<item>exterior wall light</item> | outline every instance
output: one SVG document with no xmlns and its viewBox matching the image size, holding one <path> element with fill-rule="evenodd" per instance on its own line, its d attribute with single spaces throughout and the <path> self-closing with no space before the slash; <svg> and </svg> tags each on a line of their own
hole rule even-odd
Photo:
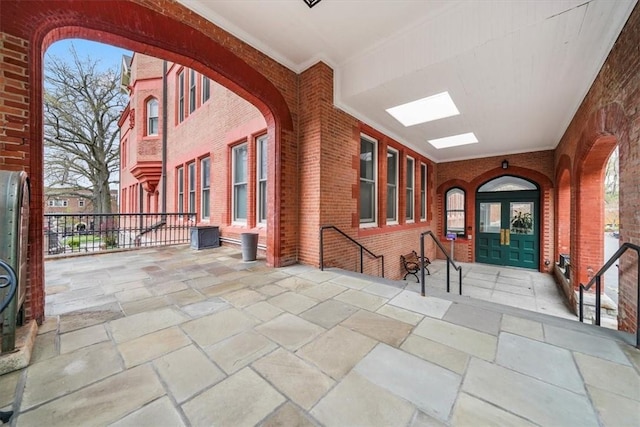
<svg viewBox="0 0 640 427">
<path fill-rule="evenodd" d="M 502 169 L 507 169 L 509 165 L 508 161 L 506 159 L 502 161 Z"/>
</svg>

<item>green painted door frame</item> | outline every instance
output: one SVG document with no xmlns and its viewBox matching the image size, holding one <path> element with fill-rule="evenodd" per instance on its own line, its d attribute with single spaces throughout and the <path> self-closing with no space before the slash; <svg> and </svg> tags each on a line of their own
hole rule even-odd
<svg viewBox="0 0 640 427">
<path fill-rule="evenodd" d="M 539 234 L 540 226 L 539 203 L 539 191 L 535 190 L 525 191 L 491 192 L 482 192 L 476 193 L 476 229 L 475 244 L 476 262 L 499 265 L 539 269 Z"/>
</svg>

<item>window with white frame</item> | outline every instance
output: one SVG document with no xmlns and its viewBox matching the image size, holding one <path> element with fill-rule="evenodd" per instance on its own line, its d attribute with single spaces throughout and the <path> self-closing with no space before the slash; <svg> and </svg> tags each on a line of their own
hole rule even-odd
<svg viewBox="0 0 640 427">
<path fill-rule="evenodd" d="M 184 102 L 185 88 L 185 83 L 184 70 L 179 73 L 178 78 L 178 122 L 180 123 L 184 121 L 185 115 L 185 106 Z"/>
<path fill-rule="evenodd" d="M 394 223 L 398 221 L 398 165 L 398 151 L 390 148 L 387 151 L 387 201 L 386 218 L 388 223 Z"/>
<path fill-rule="evenodd" d="M 85 200 L 81 198 L 79 199 L 78 200 L 78 207 L 83 208 L 81 207 L 85 207 Z"/>
<path fill-rule="evenodd" d="M 407 156 L 406 161 L 406 200 L 405 219 L 409 222 L 414 221 L 414 188 L 415 162 L 413 158 Z"/>
<path fill-rule="evenodd" d="M 211 92 L 211 82 L 209 78 L 205 76 L 202 76 L 202 101 L 203 105 L 210 97 Z"/>
<path fill-rule="evenodd" d="M 360 159 L 360 224 L 365 226 L 376 224 L 376 214 L 377 160 L 376 151 L 378 142 L 363 135 L 361 136 Z"/>
<path fill-rule="evenodd" d="M 257 189 L 258 187 L 257 196 L 257 222 L 261 224 L 266 223 L 267 217 L 267 140 L 267 136 L 265 135 L 258 138 L 256 142 L 257 148 Z"/>
<path fill-rule="evenodd" d="M 188 164 L 188 213 L 196 213 L 196 166 L 194 162 Z"/>
<path fill-rule="evenodd" d="M 158 123 L 159 125 L 158 116 L 158 99 L 152 98 L 147 101 L 146 109 L 147 117 L 147 135 L 158 135 Z"/>
<path fill-rule="evenodd" d="M 55 199 L 51 200 L 52 199 L 48 200 L 48 206 L 51 207 L 68 207 L 68 200 L 64 199 Z"/>
<path fill-rule="evenodd" d="M 177 170 L 177 210 L 180 214 L 184 213 L 184 168 L 180 166 Z"/>
<path fill-rule="evenodd" d="M 196 108 L 196 74 L 194 70 L 190 70 L 189 85 L 189 113 L 192 113 Z"/>
<path fill-rule="evenodd" d="M 248 174 L 247 167 L 247 143 L 233 147 L 232 151 L 233 181 L 233 222 L 246 223 L 247 219 L 247 215 L 248 183 L 247 178 Z"/>
<path fill-rule="evenodd" d="M 420 190 L 420 204 L 421 220 L 427 220 L 427 200 L 426 196 L 427 180 L 427 165 L 422 163 L 420 166 L 420 181 L 421 185 Z"/>
<path fill-rule="evenodd" d="M 445 229 L 446 233 L 454 233 L 461 236 L 465 234 L 465 191 L 459 188 L 452 188 L 446 192 L 445 199 L 446 226 Z"/>
<path fill-rule="evenodd" d="M 207 157 L 201 160 L 201 215 L 202 219 L 210 219 L 210 158 Z"/>
</svg>

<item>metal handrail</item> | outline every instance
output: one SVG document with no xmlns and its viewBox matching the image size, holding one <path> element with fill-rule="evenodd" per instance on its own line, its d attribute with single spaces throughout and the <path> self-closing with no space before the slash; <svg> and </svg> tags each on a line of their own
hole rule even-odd
<svg viewBox="0 0 640 427">
<path fill-rule="evenodd" d="M 363 258 L 364 252 L 366 252 L 375 259 L 381 259 L 382 263 L 382 276 L 384 279 L 384 255 L 377 255 L 372 252 L 342 231 L 336 227 L 332 225 L 326 225 L 320 227 L 320 268 L 322 272 L 324 269 L 324 249 L 323 240 L 324 230 L 331 229 L 336 231 L 343 236 L 356 245 L 360 248 L 360 273 L 363 273 Z"/>
<path fill-rule="evenodd" d="M 450 264 L 459 272 L 459 295 L 462 295 L 462 270 L 461 266 L 456 265 L 454 261 L 447 252 L 444 247 L 433 233 L 432 231 L 427 231 L 420 234 L 420 246 L 421 268 L 421 295 L 425 297 L 425 268 L 424 261 L 425 257 L 424 250 L 424 237 L 429 235 L 444 254 L 447 260 L 447 279 L 446 288 L 447 292 L 450 292 Z"/>
<path fill-rule="evenodd" d="M 638 256 L 637 277 L 637 292 L 636 311 L 640 314 L 640 246 L 626 242 L 622 244 L 612 257 L 604 265 L 591 279 L 587 285 L 580 284 L 579 291 L 579 319 L 582 323 L 584 319 L 584 311 L 583 307 L 584 301 L 584 291 L 588 291 L 595 283 L 596 289 L 595 295 L 596 301 L 595 311 L 596 317 L 596 325 L 601 326 L 601 276 L 628 250 L 635 250 Z M 636 347 L 640 349 L 640 317 L 636 316 L 637 320 L 636 331 Z"/>
</svg>

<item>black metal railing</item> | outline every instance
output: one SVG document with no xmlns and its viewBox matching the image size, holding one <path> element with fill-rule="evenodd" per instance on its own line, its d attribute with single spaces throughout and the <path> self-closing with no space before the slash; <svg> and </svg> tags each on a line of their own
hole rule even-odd
<svg viewBox="0 0 640 427">
<path fill-rule="evenodd" d="M 636 317 L 637 321 L 636 330 L 636 347 L 640 349 L 640 316 L 637 315 L 640 313 L 640 246 L 628 242 L 621 245 L 617 251 L 591 279 L 587 285 L 580 284 L 579 293 L 579 319 L 582 323 L 584 319 L 584 291 L 588 291 L 595 284 L 596 288 L 595 293 L 595 325 L 601 326 L 601 290 L 602 292 L 601 277 L 627 250 L 634 250 L 637 254 L 638 258 L 637 263 L 637 274 Z"/>
<path fill-rule="evenodd" d="M 425 297 L 425 270 L 424 259 L 425 255 L 424 250 L 424 240 L 425 236 L 430 236 L 435 243 L 443 253 L 447 260 L 446 292 L 450 292 L 450 266 L 453 266 L 455 270 L 457 270 L 459 274 L 459 295 L 462 295 L 462 270 L 461 266 L 456 265 L 454 261 L 437 238 L 432 231 L 428 231 L 421 233 L 420 238 L 421 273 L 421 295 Z"/>
<path fill-rule="evenodd" d="M 336 227 L 331 225 L 327 225 L 320 228 L 320 269 L 324 271 L 324 230 L 334 230 L 354 244 L 360 249 L 360 258 L 359 267 L 360 273 L 363 273 L 364 257 L 365 252 L 374 259 L 381 259 L 381 277 L 384 277 L 384 255 L 377 255 L 372 252 L 342 231 Z"/>
<path fill-rule="evenodd" d="M 96 252 L 125 248 L 133 248 L 155 246 L 162 246 L 189 243 L 190 237 L 190 232 L 189 228 L 195 225 L 192 220 L 196 216 L 191 213 L 129 213 L 125 214 L 44 214 L 45 255 L 50 255 L 63 253 Z"/>
</svg>

